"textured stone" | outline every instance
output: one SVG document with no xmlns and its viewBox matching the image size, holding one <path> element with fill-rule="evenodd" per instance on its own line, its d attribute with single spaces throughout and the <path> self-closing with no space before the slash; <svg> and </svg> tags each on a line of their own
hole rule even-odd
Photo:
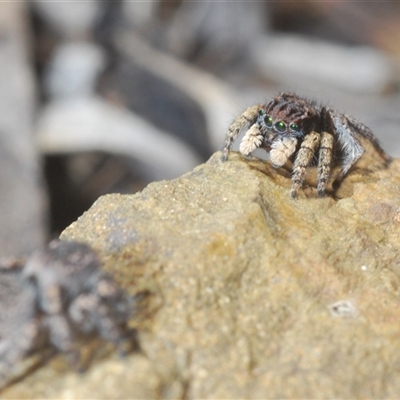
<svg viewBox="0 0 400 400">
<path fill-rule="evenodd" d="M 218 152 L 205 164 L 178 179 L 153 183 L 136 195 L 108 195 L 100 198 L 90 210 L 64 231 L 61 238 L 80 240 L 90 244 L 100 252 L 107 270 L 132 294 L 147 293 L 131 325 L 138 328 L 142 351 L 121 359 L 105 354 L 94 361 L 86 374 L 71 372 L 58 356 L 46 367 L 36 370 L 22 382 L 6 389 L 3 395 L 8 398 L 106 398 L 396 398 L 400 392 L 400 190 L 400 161 L 394 160 L 388 168 L 369 173 L 356 171 L 346 178 L 336 197 L 317 198 L 315 187 L 305 188 L 296 201 L 289 198 L 290 179 L 259 160 L 245 160 L 233 152 L 228 162 L 222 163 Z"/>
</svg>

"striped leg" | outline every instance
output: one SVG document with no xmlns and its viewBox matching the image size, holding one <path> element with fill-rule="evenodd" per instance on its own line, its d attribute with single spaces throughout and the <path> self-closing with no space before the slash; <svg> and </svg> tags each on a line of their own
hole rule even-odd
<svg viewBox="0 0 400 400">
<path fill-rule="evenodd" d="M 325 191 L 327 183 L 329 179 L 331 167 L 334 140 L 333 135 L 327 132 L 322 132 L 321 137 L 321 142 L 319 151 L 318 170 L 318 185 L 317 187 L 318 195 L 322 197 L 325 195 Z"/>
<path fill-rule="evenodd" d="M 313 159 L 316 150 L 320 143 L 321 137 L 319 133 L 313 131 L 306 135 L 302 142 L 294 163 L 292 177 L 291 197 L 296 198 L 298 194 L 298 191 L 302 184 L 304 180 L 307 168 L 310 164 Z"/>
<path fill-rule="evenodd" d="M 240 116 L 235 119 L 229 128 L 226 137 L 223 152 L 222 160 L 226 161 L 228 157 L 229 151 L 231 147 L 234 140 L 244 128 L 249 127 L 254 124 L 257 120 L 259 110 L 262 105 L 254 105 L 245 110 Z"/>
</svg>

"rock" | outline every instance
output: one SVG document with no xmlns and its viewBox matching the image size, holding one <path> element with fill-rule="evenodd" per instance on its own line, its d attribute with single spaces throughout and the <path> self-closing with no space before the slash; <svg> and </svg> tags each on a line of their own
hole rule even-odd
<svg viewBox="0 0 400 400">
<path fill-rule="evenodd" d="M 284 171 L 277 171 L 268 164 L 256 159 L 246 160 L 232 152 L 228 162 L 222 163 L 217 152 L 209 161 L 178 179 L 154 183 L 135 195 L 107 195 L 99 199 L 90 210 L 63 232 L 62 238 L 84 241 L 99 251 L 107 269 L 130 294 L 148 293 L 132 324 L 138 328 L 142 351 L 121 360 L 104 356 L 93 363 L 86 374 L 79 375 L 69 369 L 56 358 L 46 367 L 38 369 L 22 382 L 8 388 L 2 395 L 7 398 L 97 398 L 396 398 L 400 392 L 400 212 L 400 160 L 394 160 L 388 168 L 373 172 L 355 171 L 346 178 L 335 197 L 317 198 L 315 187 L 306 187 L 296 201 L 289 198 L 290 180 Z"/>
</svg>

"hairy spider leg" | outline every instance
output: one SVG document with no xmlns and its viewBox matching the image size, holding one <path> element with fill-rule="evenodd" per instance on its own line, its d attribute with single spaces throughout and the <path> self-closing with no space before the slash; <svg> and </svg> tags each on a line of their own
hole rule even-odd
<svg viewBox="0 0 400 400">
<path fill-rule="evenodd" d="M 104 339 L 112 342 L 118 349 L 121 353 L 125 353 L 125 343 L 127 339 L 125 333 L 126 324 L 120 324 L 127 319 L 131 313 L 132 304 L 125 300 L 122 292 L 108 276 L 97 276 L 97 280 L 95 293 L 89 293 L 81 294 L 78 298 L 73 301 L 69 309 L 69 313 L 71 317 L 75 322 L 80 324 L 85 332 L 89 333 L 95 330 L 99 332 L 100 336 Z M 118 319 L 113 318 L 114 314 L 118 314 Z"/>
<path fill-rule="evenodd" d="M 319 149 L 318 170 L 318 179 L 317 190 L 320 197 L 324 197 L 327 183 L 329 179 L 331 169 L 333 148 L 334 143 L 334 139 L 333 135 L 327 132 L 323 131 L 321 134 L 321 141 Z"/>
<path fill-rule="evenodd" d="M 270 162 L 274 168 L 278 168 L 284 165 L 286 162 L 292 155 L 295 152 L 298 141 L 296 138 L 279 138 L 272 143 L 270 153 Z"/>
<path fill-rule="evenodd" d="M 239 147 L 240 153 L 246 156 L 253 152 L 256 148 L 258 148 L 262 145 L 264 137 L 260 131 L 258 122 L 257 122 L 251 126 L 247 131 L 242 140 Z"/>
<path fill-rule="evenodd" d="M 363 154 L 365 150 L 352 132 L 351 127 L 352 124 L 345 115 L 339 113 L 331 108 L 326 108 L 327 115 L 331 120 L 337 134 L 337 142 L 341 148 L 343 153 L 342 160 L 342 166 L 341 177 L 344 177 L 349 170 L 359 159 Z M 357 126 L 361 128 L 361 124 L 357 122 Z M 358 128 L 357 131 L 362 134 Z M 374 142 L 377 143 L 375 138 Z M 372 140 L 368 137 L 369 140 Z"/>
<path fill-rule="evenodd" d="M 239 134 L 242 130 L 254 124 L 257 120 L 259 109 L 263 106 L 259 104 L 250 107 L 245 110 L 240 116 L 236 118 L 230 126 L 227 133 L 223 150 L 222 160 L 226 161 L 228 157 L 230 149 L 234 140 Z"/>
<path fill-rule="evenodd" d="M 302 184 L 305 178 L 307 168 L 310 164 L 314 157 L 315 151 L 318 147 L 320 143 L 321 136 L 318 132 L 312 131 L 304 137 L 304 139 L 301 144 L 294 163 L 292 177 L 292 185 L 290 194 L 292 198 L 296 198 L 298 194 L 298 191 Z"/>
<path fill-rule="evenodd" d="M 63 315 L 62 295 L 61 290 L 57 285 L 52 285 L 45 289 L 44 295 L 41 300 L 41 307 L 48 315 L 46 319 L 50 334 L 50 340 L 55 347 L 66 355 L 71 365 L 75 366 L 79 365 L 79 357 L 78 352 L 73 343 L 73 335 L 72 330 L 67 320 Z"/>
</svg>

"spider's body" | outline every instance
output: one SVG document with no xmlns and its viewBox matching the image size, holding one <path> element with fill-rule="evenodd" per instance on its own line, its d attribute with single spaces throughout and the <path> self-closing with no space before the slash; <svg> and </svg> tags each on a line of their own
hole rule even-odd
<svg viewBox="0 0 400 400">
<path fill-rule="evenodd" d="M 318 195 L 324 196 L 327 183 L 333 166 L 341 165 L 341 175 L 344 176 L 363 154 L 365 150 L 359 140 L 364 139 L 370 142 L 384 160 L 388 162 L 389 158 L 380 146 L 370 129 L 356 120 L 329 107 L 317 105 L 314 101 L 310 101 L 291 93 L 282 93 L 267 104 L 260 104 L 250 107 L 232 123 L 228 131 L 223 152 L 223 159 L 226 160 L 233 141 L 243 129 L 248 129 L 240 145 L 240 152 L 244 155 L 248 155 L 258 148 L 263 148 L 270 153 L 270 161 L 274 167 L 282 167 L 288 160 L 293 161 L 292 185 L 291 194 L 293 198 L 297 197 L 298 191 L 304 181 L 307 168 L 313 165 L 318 165 Z"/>
<path fill-rule="evenodd" d="M 100 269 L 101 264 L 95 252 L 87 245 L 76 242 L 66 242 L 55 240 L 46 247 L 37 251 L 27 259 L 25 264 L 19 261 L 11 264 L 0 262 L 0 363 L 0 385 L 5 381 L 11 367 L 35 349 L 40 344 L 52 344 L 54 348 L 66 354 L 75 365 L 79 364 L 79 352 L 75 338 L 77 334 L 89 335 L 94 334 L 114 343 L 123 351 L 127 338 L 127 322 L 131 314 L 133 305 L 130 298 L 116 284 L 112 278 Z"/>
</svg>

